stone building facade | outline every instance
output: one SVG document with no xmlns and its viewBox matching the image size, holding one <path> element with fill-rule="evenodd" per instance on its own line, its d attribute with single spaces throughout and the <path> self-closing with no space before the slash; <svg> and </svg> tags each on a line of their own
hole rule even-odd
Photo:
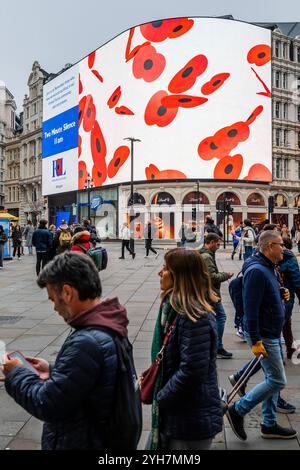
<svg viewBox="0 0 300 470">
<path fill-rule="evenodd" d="M 5 197 L 4 188 L 5 166 L 5 146 L 8 138 L 12 136 L 16 126 L 15 117 L 16 106 L 13 95 L 10 92 L 3 81 L 0 81 L 0 207 L 4 207 L 4 195 Z"/>
</svg>

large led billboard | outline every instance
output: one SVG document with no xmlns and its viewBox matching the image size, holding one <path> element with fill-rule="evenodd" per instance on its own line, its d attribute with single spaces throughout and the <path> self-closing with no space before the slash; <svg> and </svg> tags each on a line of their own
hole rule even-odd
<svg viewBox="0 0 300 470">
<path fill-rule="evenodd" d="M 248 23 L 214 18 L 177 18 L 157 21 L 141 25 L 123 33 L 91 54 L 44 86 L 43 157 L 43 195 L 85 188 L 88 174 L 96 187 L 130 181 L 130 142 L 124 139 L 131 137 L 139 139 L 134 148 L 134 181 L 177 179 L 202 179 L 272 181 L 271 95 L 271 31 Z"/>
</svg>

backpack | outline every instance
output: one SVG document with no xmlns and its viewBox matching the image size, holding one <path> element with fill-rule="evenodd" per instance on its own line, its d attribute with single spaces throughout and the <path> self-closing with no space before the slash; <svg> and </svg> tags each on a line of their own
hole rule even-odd
<svg viewBox="0 0 300 470">
<path fill-rule="evenodd" d="M 84 252 L 86 254 L 92 259 L 98 271 L 102 271 L 102 270 L 106 269 L 108 260 L 107 251 L 106 249 L 101 247 L 96 247 L 96 248 L 91 244 L 93 243 L 89 243 L 90 248 L 88 250 L 84 245 L 80 244 L 77 244 Z"/>
<path fill-rule="evenodd" d="M 142 431 L 142 409 L 140 391 L 132 353 L 132 346 L 129 340 L 120 336 L 108 327 L 89 327 L 106 332 L 114 340 L 118 361 L 116 387 L 112 409 L 107 424 L 105 435 L 107 449 L 117 451 L 125 451 L 136 450 Z"/>
<path fill-rule="evenodd" d="M 61 247 L 70 247 L 71 243 L 72 237 L 70 232 L 66 230 L 62 230 L 60 235 L 59 236 L 59 243 Z"/>
<path fill-rule="evenodd" d="M 235 315 L 237 320 L 241 321 L 244 315 L 243 302 L 243 278 L 247 271 L 253 266 L 260 263 L 255 263 L 257 264 L 252 264 L 248 267 L 247 267 L 243 276 L 242 271 L 240 271 L 237 275 L 229 284 L 229 294 L 235 309 Z"/>
</svg>

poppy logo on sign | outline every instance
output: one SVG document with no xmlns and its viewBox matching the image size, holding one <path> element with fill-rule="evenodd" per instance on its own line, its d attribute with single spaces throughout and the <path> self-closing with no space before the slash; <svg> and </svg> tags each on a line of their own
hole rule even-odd
<svg viewBox="0 0 300 470">
<path fill-rule="evenodd" d="M 66 169 L 64 172 L 64 166 L 63 168 L 64 163 L 64 159 L 62 158 L 61 158 L 54 160 L 52 163 L 52 176 L 53 178 L 62 176 L 66 175 Z"/>
</svg>

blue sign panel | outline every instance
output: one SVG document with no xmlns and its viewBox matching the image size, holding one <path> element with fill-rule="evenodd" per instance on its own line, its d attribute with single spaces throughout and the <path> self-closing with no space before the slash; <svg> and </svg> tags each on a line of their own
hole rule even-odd
<svg viewBox="0 0 300 470">
<path fill-rule="evenodd" d="M 42 128 L 43 133 L 42 148 L 42 154 L 43 158 L 58 154 L 74 148 L 78 148 L 78 106 L 74 106 L 74 107 L 44 122 Z"/>
<path fill-rule="evenodd" d="M 70 212 L 68 212 L 58 211 L 56 214 L 56 225 L 57 227 L 61 226 L 62 222 L 62 220 L 65 220 L 67 223 L 68 225 L 70 217 Z"/>
<path fill-rule="evenodd" d="M 101 205 L 102 207 L 103 202 L 103 198 L 100 196 L 96 196 L 91 199 L 91 206 L 90 204 L 91 209 L 96 211 Z"/>
<path fill-rule="evenodd" d="M 10 257 L 9 249 L 9 245 L 10 227 L 10 223 L 9 219 L 0 219 L 0 225 L 2 225 L 4 231 L 7 236 L 8 241 L 4 244 L 4 259 Z"/>
</svg>

